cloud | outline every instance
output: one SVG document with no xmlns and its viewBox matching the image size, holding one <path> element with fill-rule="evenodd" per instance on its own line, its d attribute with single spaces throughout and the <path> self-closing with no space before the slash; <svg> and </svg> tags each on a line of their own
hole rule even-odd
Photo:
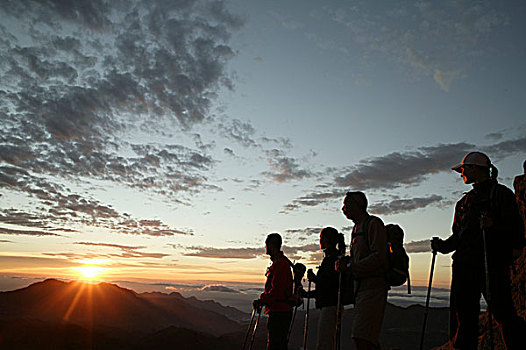
<svg viewBox="0 0 526 350">
<path fill-rule="evenodd" d="M 227 63 L 234 54 L 228 43 L 231 33 L 242 25 L 243 20 L 227 11 L 223 1 L 131 1 L 127 3 L 95 1 L 89 3 L 21 0 L 16 2 L 1 2 L 0 72 L 2 79 L 0 86 L 0 186 L 7 190 L 20 192 L 39 200 L 40 216 L 44 216 L 43 226 L 52 226 L 53 219 L 60 218 L 59 224 L 88 224 L 132 233 L 154 235 L 169 235 L 185 233 L 162 225 L 145 225 L 99 200 L 77 195 L 73 189 L 92 180 L 111 186 L 124 186 L 170 198 L 172 202 L 183 202 L 184 198 L 204 190 L 219 190 L 209 182 L 207 174 L 217 162 L 207 153 L 212 146 L 195 139 L 196 149 L 171 142 L 189 136 L 194 125 L 206 123 L 212 102 L 222 88 L 233 89 L 233 82 L 227 70 Z"/>
<path fill-rule="evenodd" d="M 243 121 L 236 119 L 229 119 L 223 118 L 223 120 L 219 121 L 217 125 L 218 129 L 224 137 L 231 140 L 236 142 L 245 147 L 257 147 L 259 146 L 255 138 L 256 130 L 250 122 Z"/>
<path fill-rule="evenodd" d="M 517 139 L 507 140 L 480 148 L 480 150 L 490 156 L 491 161 L 498 166 L 497 162 L 515 154 L 523 152 L 526 150 L 526 137 L 522 137 Z"/>
<path fill-rule="evenodd" d="M 321 191 L 313 192 L 295 199 L 289 204 L 285 205 L 281 213 L 287 213 L 287 212 L 300 209 L 302 207 L 313 207 L 325 203 L 330 200 L 337 198 L 344 198 L 346 191 L 342 189 L 335 189 L 330 191 Z"/>
<path fill-rule="evenodd" d="M 436 146 L 422 147 L 414 151 L 406 152 L 395 152 L 382 156 L 360 161 L 356 166 L 349 168 L 346 174 L 335 179 L 336 184 L 340 187 L 367 189 L 391 189 L 402 186 L 415 185 L 425 180 L 428 175 L 434 174 L 448 170 L 454 165 L 457 159 L 461 159 L 470 149 L 474 149 L 476 146 L 463 143 L 456 144 L 444 144 Z"/>
<path fill-rule="evenodd" d="M 129 258 L 163 258 L 171 254 L 156 253 L 140 252 L 136 250 L 147 248 L 144 246 L 130 246 L 122 245 L 107 243 L 85 242 L 75 242 L 74 244 L 99 247 L 116 248 L 121 250 L 124 252 L 121 254 L 108 254 L 108 256 L 116 257 Z"/>
<path fill-rule="evenodd" d="M 35 231 L 19 230 L 4 228 L 0 227 L 0 234 L 11 235 L 20 235 L 41 236 L 61 236 L 59 235 L 54 233 L 42 231 Z M 1 221 L 2 217 L 0 217 Z M 10 241 L 6 241 L 4 242 L 8 242 Z"/>
<path fill-rule="evenodd" d="M 15 225 L 25 227 L 35 227 L 45 231 L 14 230 L 12 234 L 52 235 L 57 236 L 59 235 L 49 231 L 70 232 L 78 232 L 68 227 L 72 225 L 85 225 L 103 228 L 126 234 L 141 234 L 155 236 L 193 235 L 192 230 L 182 230 L 173 228 L 163 223 L 159 220 L 142 220 L 136 219 L 126 213 L 119 213 L 110 206 L 106 206 L 93 199 L 86 199 L 78 195 L 66 194 L 62 192 L 63 188 L 58 185 L 52 186 L 43 182 L 44 187 L 41 188 L 30 186 L 25 191 L 43 202 L 49 208 L 45 210 L 36 210 L 32 212 L 27 212 L 15 209 L 0 209 L 0 223 Z"/>
<path fill-rule="evenodd" d="M 268 157 L 268 162 L 270 166 L 270 171 L 264 172 L 263 171 L 263 175 L 273 179 L 279 183 L 297 180 L 313 177 L 313 172 L 303 169 L 298 165 L 298 160 L 285 156 L 282 151 L 275 149 L 266 152 Z"/>
<path fill-rule="evenodd" d="M 370 68 L 371 58 L 382 55 L 413 78 L 432 78 L 443 91 L 449 91 L 453 81 L 462 77 L 462 72 L 468 72 L 475 59 L 485 53 L 488 49 L 483 43 L 491 34 L 509 25 L 510 15 L 497 8 L 490 3 L 454 2 L 442 3 L 426 1 L 398 2 L 384 3 L 381 7 L 375 6 L 368 2 L 363 2 L 341 5 L 337 8 L 326 8 L 327 15 L 340 29 L 344 36 L 336 39 L 329 32 L 314 36 L 309 33 L 311 38 L 320 43 L 331 43 L 324 48 L 342 51 L 349 57 L 348 51 L 357 45 L 364 54 L 362 58 L 364 67 Z"/>
<path fill-rule="evenodd" d="M 296 229 L 291 229 L 285 230 L 285 234 L 284 237 L 286 241 L 292 241 L 290 240 L 297 241 L 316 240 L 322 228 L 320 227 L 306 227 L 308 228 Z"/>
<path fill-rule="evenodd" d="M 207 258 L 230 259 L 251 259 L 256 258 L 262 256 L 265 252 L 263 248 L 225 248 L 203 247 L 191 246 L 186 248 L 187 250 L 194 251 L 182 254 L 188 256 L 202 257 Z"/>
<path fill-rule="evenodd" d="M 502 141 L 494 144 L 483 146 L 477 146 L 473 144 L 463 143 L 440 144 L 435 146 L 424 146 L 412 151 L 394 152 L 384 155 L 361 160 L 356 165 L 339 169 L 331 169 L 330 173 L 340 174 L 323 186 L 324 190 L 313 191 L 293 200 L 283 208 L 282 212 L 284 213 L 306 207 L 318 206 L 338 198 L 342 200 L 348 190 L 364 190 L 377 191 L 390 190 L 402 187 L 416 187 L 428 179 L 430 175 L 451 171 L 451 167 L 458 163 L 467 152 L 478 150 L 486 153 L 498 167 L 498 161 L 522 152 L 526 149 L 526 136 L 515 139 Z M 443 198 L 437 195 L 409 199 L 396 199 L 390 203 L 386 201 L 370 205 L 379 213 L 399 213 L 421 208 L 434 203 L 438 204 Z"/>
<path fill-rule="evenodd" d="M 227 293 L 240 294 L 241 292 L 232 288 L 220 285 L 208 285 L 201 288 L 202 291 L 213 292 L 220 292 Z"/>
<path fill-rule="evenodd" d="M 408 253 L 422 253 L 422 252 L 426 253 L 431 251 L 430 240 L 423 240 L 419 241 L 413 241 L 404 244 L 404 247 Z"/>
<path fill-rule="evenodd" d="M 321 249 L 318 243 L 311 243 L 313 244 L 309 244 L 298 246 L 293 246 L 285 245 L 283 246 L 283 250 L 291 259 L 293 255 L 294 256 L 301 254 L 299 253 L 304 253 L 317 252 Z"/>
<path fill-rule="evenodd" d="M 11 267 L 15 266 L 18 271 L 25 268 L 67 268 L 77 266 L 77 264 L 66 259 L 56 258 L 49 258 L 29 256 L 2 255 L 1 255 L 0 256 L 0 264 L 5 267 Z"/>
<path fill-rule="evenodd" d="M 427 206 L 440 203 L 444 198 L 438 195 L 431 195 L 427 197 L 403 198 L 396 198 L 378 202 L 370 206 L 369 207 L 369 212 L 380 215 L 391 215 L 414 211 L 414 210 L 427 207 Z"/>
<path fill-rule="evenodd" d="M 185 249 L 192 252 L 182 253 L 186 256 L 192 256 L 205 258 L 228 259 L 252 259 L 262 257 L 266 254 L 264 248 L 255 248 L 251 247 L 243 248 L 220 248 L 196 246 L 190 246 Z M 301 253 L 315 252 L 320 249 L 318 244 L 310 244 L 299 246 L 291 246 L 284 244 L 282 248 L 286 255 L 291 259 L 301 259 Z"/>
<path fill-rule="evenodd" d="M 458 72 L 451 71 L 449 72 L 445 72 L 435 68 L 433 76 L 434 79 L 443 91 L 448 92 L 451 84 L 454 79 L 458 77 Z"/>
</svg>

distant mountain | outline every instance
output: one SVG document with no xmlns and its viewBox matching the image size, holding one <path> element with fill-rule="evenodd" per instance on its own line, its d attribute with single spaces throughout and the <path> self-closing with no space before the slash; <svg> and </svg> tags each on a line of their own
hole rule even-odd
<svg viewBox="0 0 526 350">
<path fill-rule="evenodd" d="M 239 330 L 239 324 L 223 315 L 220 305 L 215 305 L 216 310 L 211 312 L 209 303 L 203 303 L 203 308 L 199 308 L 199 303 L 193 300 L 189 302 L 180 296 L 157 293 L 138 294 L 130 290 L 106 283 L 90 284 L 75 282 L 65 282 L 49 279 L 18 290 L 0 293 L 0 320 L 31 319 L 54 323 L 71 323 L 90 329 L 97 329 L 107 327 L 113 327 L 128 331 L 136 331 L 146 333 L 158 331 L 171 326 L 176 327 L 199 330 L 215 336 Z M 224 313 L 231 312 L 226 307 Z"/>
<path fill-rule="evenodd" d="M 193 298 L 184 298 L 178 293 L 137 293 L 113 284 L 103 283 L 94 285 L 75 282 L 66 282 L 50 279 L 19 290 L 0 293 L 0 349 L 125 349 L 136 350 L 166 348 L 197 350 L 206 349 L 223 350 L 240 349 L 247 329 L 248 315 L 236 309 L 223 306 L 213 301 L 204 302 Z M 388 304 L 381 339 L 382 346 L 387 349 L 418 349 L 424 308 L 418 305 L 404 308 Z M 426 350 L 447 341 L 447 309 L 430 309 L 425 346 Z M 290 349 L 302 349 L 304 318 L 304 311 L 300 308 L 297 313 L 290 342 Z M 352 308 L 346 310 L 343 321 L 342 348 L 352 349 L 350 334 L 353 314 Z M 265 350 L 267 317 L 261 316 L 260 323 L 253 350 Z M 315 348 L 319 312 L 313 309 L 310 314 L 309 331 L 309 349 Z M 240 324 L 232 319 L 244 320 Z"/>
<path fill-rule="evenodd" d="M 156 292 L 144 293 L 139 294 L 140 297 L 157 304 L 161 307 L 165 306 L 168 307 L 176 305 L 182 301 L 186 304 L 201 309 L 206 310 L 223 315 L 234 321 L 243 322 L 247 320 L 248 316 L 247 314 L 233 307 L 228 306 L 224 306 L 217 302 L 212 300 L 200 300 L 192 296 L 187 298 L 183 297 L 180 293 L 174 292 L 168 294 Z"/>
</svg>

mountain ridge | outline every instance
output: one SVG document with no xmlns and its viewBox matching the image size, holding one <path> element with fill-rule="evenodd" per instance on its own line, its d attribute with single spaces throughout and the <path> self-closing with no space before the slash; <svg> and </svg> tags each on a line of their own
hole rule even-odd
<svg viewBox="0 0 526 350">
<path fill-rule="evenodd" d="M 92 284 L 73 281 L 65 282 L 54 279 L 48 279 L 17 290 L 5 292 L 0 292 L 0 319 L 18 319 L 31 318 L 49 322 L 70 322 L 87 328 L 108 327 L 116 325 L 121 329 L 133 331 L 157 331 L 172 326 L 191 329 L 199 329 L 216 336 L 238 330 L 239 323 L 226 317 L 221 310 L 222 306 L 215 305 L 215 311 L 210 309 L 206 303 L 203 309 L 195 301 L 187 302 L 185 298 L 179 296 L 163 294 L 163 296 L 140 293 L 109 283 L 103 282 L 96 284 Z M 225 313 L 230 310 L 225 307 Z"/>
</svg>

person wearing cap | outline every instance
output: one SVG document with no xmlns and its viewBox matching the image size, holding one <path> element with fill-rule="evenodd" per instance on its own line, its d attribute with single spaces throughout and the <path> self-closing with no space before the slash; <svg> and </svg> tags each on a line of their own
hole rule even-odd
<svg viewBox="0 0 526 350">
<path fill-rule="evenodd" d="M 460 173 L 465 184 L 471 184 L 473 188 L 462 197 L 456 204 L 451 236 L 445 240 L 433 239 L 430 244 L 433 250 L 445 254 L 453 252 L 452 277 L 450 296 L 450 316 L 449 335 L 455 349 L 478 349 L 478 328 L 480 308 L 480 298 L 482 293 L 489 305 L 489 310 L 500 326 L 507 349 L 526 349 L 526 322 L 518 316 L 513 303 L 510 285 L 510 267 L 514 258 L 519 255 L 525 244 L 524 234 L 514 194 L 509 188 L 497 182 L 498 170 L 491 162 L 488 156 L 480 152 L 470 152 L 452 170 Z M 489 274 L 485 275 L 485 256 L 483 236 L 486 236 L 486 250 Z M 488 302 L 488 292 L 486 288 L 486 278 L 489 278 L 489 290 L 491 297 Z"/>
<path fill-rule="evenodd" d="M 270 233 L 267 237 L 265 243 L 265 253 L 269 255 L 272 262 L 266 273 L 266 281 L 264 291 L 259 298 L 253 301 L 253 309 L 259 309 L 265 305 L 265 314 L 268 315 L 267 328 L 267 350 L 280 350 L 288 348 L 288 333 L 292 318 L 292 312 L 293 308 L 288 300 L 293 294 L 293 281 L 291 268 L 292 264 L 281 250 L 282 242 L 281 236 L 277 233 Z"/>
</svg>

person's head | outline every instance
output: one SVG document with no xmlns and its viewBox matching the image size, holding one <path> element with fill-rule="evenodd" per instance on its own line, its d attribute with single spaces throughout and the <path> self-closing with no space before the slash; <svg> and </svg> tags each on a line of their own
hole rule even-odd
<svg viewBox="0 0 526 350">
<path fill-rule="evenodd" d="M 478 183 L 486 180 L 490 178 L 492 179 L 496 179 L 498 174 L 498 170 L 491 162 L 488 156 L 481 152 L 469 152 L 464 157 L 461 162 L 451 169 L 461 174 L 461 176 L 466 184 Z"/>
<path fill-rule="evenodd" d="M 366 197 L 364 193 L 359 191 L 353 192 L 347 192 L 347 193 L 344 199 L 342 210 L 343 214 L 349 219 L 355 221 L 355 219 L 359 218 L 367 213 L 367 208 L 368 202 Z"/>
<path fill-rule="evenodd" d="M 338 232 L 335 228 L 331 227 L 326 227 L 321 230 L 320 235 L 320 250 L 333 249 L 338 249 L 343 255 L 345 252 L 345 245 L 344 238 L 343 234 Z"/>
<path fill-rule="evenodd" d="M 281 236 L 277 233 L 270 233 L 267 237 L 265 241 L 265 249 L 266 249 L 265 253 L 268 255 L 273 256 L 281 251 L 282 240 Z"/>
<path fill-rule="evenodd" d="M 523 170 L 526 175 L 526 159 L 523 163 Z"/>
</svg>

